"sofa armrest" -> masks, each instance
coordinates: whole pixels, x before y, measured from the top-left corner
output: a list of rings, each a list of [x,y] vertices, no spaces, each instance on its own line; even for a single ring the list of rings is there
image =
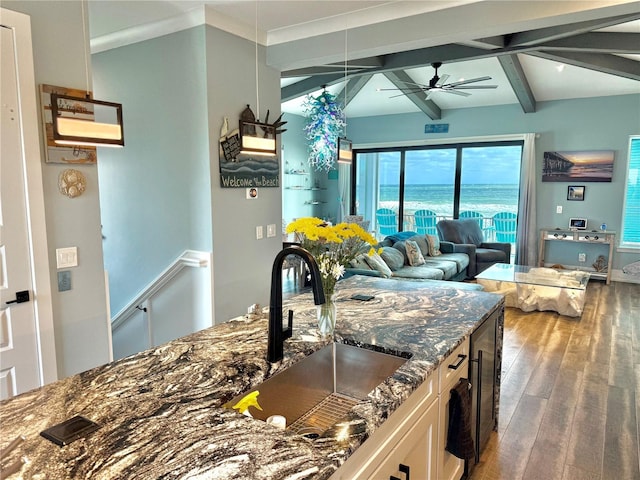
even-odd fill
[[[510,258],[511,247],[511,243],[499,242],[483,242],[479,247],[484,248],[504,251],[507,257],[508,262]]]
[[[440,241],[442,253],[464,253],[468,255],[469,259],[469,264],[467,270],[467,274],[469,278],[474,278],[477,272],[476,257],[476,245],[472,244],[458,244],[450,242],[446,242]],[[446,244],[450,244],[453,250],[445,252],[442,247],[443,243]],[[449,246],[445,247],[449,249]]]
[[[443,253],[455,253],[454,248],[455,250],[455,244],[451,242],[445,241],[440,240],[440,251]]]

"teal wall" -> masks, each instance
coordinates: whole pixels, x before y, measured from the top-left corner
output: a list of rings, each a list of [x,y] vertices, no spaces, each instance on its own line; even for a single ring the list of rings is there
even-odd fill
[[[198,27],[93,55],[96,95],[123,102],[126,148],[112,151],[100,161],[101,208],[103,213],[105,261],[110,277],[112,314],[116,313],[186,249],[213,251],[213,284],[214,322],[219,323],[246,313],[248,306],[255,303],[268,305],[272,261],[281,247],[281,194],[279,188],[260,188],[258,199],[247,201],[244,188],[221,188],[219,171],[219,137],[224,118],[229,118],[229,130],[237,128],[240,115],[248,103],[257,116],[256,98],[255,43],[209,26]],[[280,114],[279,73],[264,64],[264,49],[261,45],[259,52],[260,115],[262,121],[269,109],[271,122]],[[276,224],[276,236],[267,239],[265,227],[270,224]],[[263,226],[265,239],[256,240],[256,226]]]
[[[446,143],[449,139],[456,138],[529,133],[539,133],[536,143],[537,171],[537,200],[536,211],[538,227],[567,227],[570,217],[588,217],[589,225],[598,226],[604,221],[610,230],[620,231],[629,136],[640,134],[640,94],[557,101],[539,102],[536,113],[524,114],[519,105],[509,105],[449,110],[443,110],[442,120],[434,122],[421,113],[357,118],[349,118],[349,135],[356,145],[401,142],[408,145],[426,141],[439,140]],[[544,151],[591,150],[615,150],[614,174],[612,183],[586,183],[585,201],[581,202],[566,201],[567,183],[541,182],[542,160]],[[625,265],[638,259],[639,253],[614,252],[614,269],[620,269]],[[426,123],[446,123],[450,125],[448,134],[424,134],[424,127]],[[563,205],[563,214],[555,214],[557,205]]]
[[[206,93],[204,26],[92,55],[96,98],[120,102],[123,106],[125,145],[124,149],[103,149],[98,162],[105,266],[109,274],[111,311],[114,316],[143,288],[154,279],[186,249],[211,251],[211,212]]]

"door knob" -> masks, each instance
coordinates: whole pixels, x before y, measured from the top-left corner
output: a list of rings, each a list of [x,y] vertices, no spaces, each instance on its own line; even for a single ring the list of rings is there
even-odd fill
[[[16,292],[16,299],[14,300],[8,301],[4,303],[8,304],[19,303],[24,303],[29,301],[30,299],[30,295],[28,290],[26,290],[22,291]]]

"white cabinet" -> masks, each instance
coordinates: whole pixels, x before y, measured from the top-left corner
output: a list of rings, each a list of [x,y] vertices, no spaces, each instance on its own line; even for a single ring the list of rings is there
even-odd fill
[[[437,401],[434,401],[419,417],[409,430],[384,459],[378,470],[377,468],[370,478],[387,480],[393,477],[403,480],[410,478],[425,480],[437,480],[437,458],[439,410]]]
[[[467,378],[469,369],[469,341],[464,341],[440,366],[439,412],[439,423],[438,450],[439,454],[438,461],[438,480],[457,480],[461,478],[464,472],[464,461],[445,450],[448,432],[450,391],[458,382],[462,378]]]
[[[468,339],[455,349],[415,392],[376,430],[332,476],[330,480],[348,480],[365,479],[388,480],[394,477],[403,480],[407,478],[423,480],[460,480],[464,471],[464,462],[445,451],[448,420],[448,405],[450,397],[450,390],[460,378],[467,376],[468,369],[469,341]]]

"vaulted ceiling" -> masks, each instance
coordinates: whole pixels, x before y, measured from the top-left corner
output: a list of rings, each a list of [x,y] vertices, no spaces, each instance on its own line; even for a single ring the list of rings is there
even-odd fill
[[[282,107],[284,112],[301,113],[305,95],[319,93],[324,86],[345,103],[347,116],[364,116],[421,111],[434,120],[441,118],[443,109],[518,103],[525,113],[535,112],[540,101],[583,97],[640,93],[640,1],[540,1],[536,0],[494,1],[445,0],[441,1],[260,1],[218,0],[174,2],[157,0],[153,2],[89,0],[92,46],[100,45],[101,40],[167,21],[204,8],[214,26],[256,39],[267,45],[267,63],[282,71]],[[432,62],[443,62],[438,74],[449,74],[449,82],[490,75],[488,83],[498,85],[495,90],[468,90],[469,98],[438,91],[428,99],[423,91],[401,96],[383,89],[405,87],[407,83],[426,84],[434,74]]]

